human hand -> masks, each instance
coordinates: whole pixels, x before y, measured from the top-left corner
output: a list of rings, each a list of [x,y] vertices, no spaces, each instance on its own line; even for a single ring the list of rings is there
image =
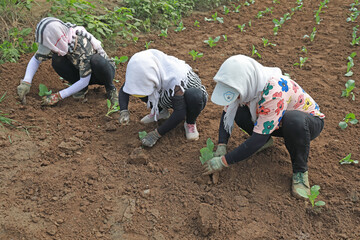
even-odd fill
[[[227,152],[226,147],[228,146],[225,144],[219,144],[217,147],[217,149],[215,153],[214,154],[215,158],[216,157],[224,156]]]
[[[20,84],[17,88],[17,92],[20,99],[22,103],[22,104],[26,104],[26,94],[29,93],[31,85],[30,83],[22,81],[23,80],[20,80]]]
[[[120,115],[119,120],[120,124],[124,125],[128,125],[130,120],[130,114],[128,110],[122,110],[121,112],[120,110]]]
[[[54,93],[46,96],[43,96],[43,99],[41,105],[47,106],[51,106],[54,105],[62,99],[59,92],[58,93]]]
[[[223,157],[215,157],[211,159],[204,163],[203,170],[203,175],[209,175],[214,173],[217,172],[221,171],[224,167],[228,167],[228,166],[225,159],[225,163],[224,164]]]
[[[155,130],[148,133],[141,141],[142,141],[142,145],[148,147],[152,147],[157,141],[161,136],[157,131],[156,128]]]

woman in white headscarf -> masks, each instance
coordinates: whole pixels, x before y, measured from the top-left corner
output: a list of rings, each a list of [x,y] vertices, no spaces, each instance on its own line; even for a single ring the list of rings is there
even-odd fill
[[[26,94],[29,93],[33,78],[41,62],[52,58],[52,65],[54,69],[61,77],[69,82],[71,86],[56,93],[43,97],[42,105],[53,105],[62,99],[72,95],[74,98],[83,99],[87,91],[88,85],[94,84],[105,85],[107,97],[114,104],[118,102],[117,93],[113,80],[115,73],[115,64],[107,55],[103,49],[99,41],[82,27],[69,23],[65,23],[58,19],[52,17],[48,17],[41,20],[36,27],[36,33],[35,40],[38,44],[38,50],[28,64],[25,75],[17,89],[18,94],[22,103],[26,103]]]
[[[298,193],[298,188],[310,193],[310,188],[308,178],[308,160],[310,141],[317,137],[323,129],[325,116],[320,111],[319,107],[312,97],[308,94],[294,81],[283,75],[279,68],[264,67],[252,58],[242,55],[229,57],[222,65],[214,78],[217,84],[210,99],[216,104],[226,106],[220,121],[218,146],[213,158],[204,164],[204,175],[209,175],[237,162],[244,160],[256,153],[272,145],[273,141],[272,136],[283,137],[288,151],[291,157],[293,174],[292,181],[292,192],[295,197],[301,197]],[[251,136],[237,148],[227,153],[226,147],[233,127],[234,122]]]
[[[150,114],[146,115],[140,122],[147,124],[162,119],[168,119],[156,129],[146,135],[142,142],[143,146],[152,147],[160,137],[177,126],[181,122],[185,119],[184,125],[186,138],[189,140],[197,140],[199,136],[196,125],[196,119],[205,106],[207,101],[207,92],[200,79],[193,71],[190,66],[183,61],[155,49],[150,49],[136,53],[132,56],[127,66],[125,83],[121,88],[119,92],[120,120],[120,124],[128,124],[130,116],[128,109],[129,97],[131,95],[137,97],[144,101],[151,110]],[[171,116],[168,111],[169,107],[173,109]]]

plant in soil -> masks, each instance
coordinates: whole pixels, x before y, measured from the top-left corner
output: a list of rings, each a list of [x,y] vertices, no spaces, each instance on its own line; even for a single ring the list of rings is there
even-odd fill
[[[120,110],[120,106],[119,106],[117,101],[116,103],[112,105],[111,101],[108,98],[107,101],[107,106],[108,110],[105,116],[109,117],[110,115],[111,114],[119,111]]]
[[[215,44],[219,41],[220,37],[221,36],[218,36],[214,38],[214,39],[210,37],[209,38],[208,40],[204,40],[204,43],[206,43],[211,47],[213,47],[217,45]]]
[[[48,89],[45,84],[40,83],[39,86],[39,95],[40,97],[50,95],[52,92],[52,90],[48,90]]]
[[[320,186],[316,185],[315,185],[310,188],[310,195],[308,195],[306,191],[303,189],[297,189],[297,193],[301,196],[305,198],[309,199],[310,202],[313,208],[316,206],[318,207],[326,205],[324,201],[319,201],[315,202],[315,200],[318,196],[319,194]]]
[[[356,57],[357,53],[356,52],[352,52],[347,58],[348,61],[347,66],[347,71],[345,75],[346,76],[351,76],[353,75],[353,71],[352,73],[351,69],[354,65],[354,60],[352,60]]]
[[[139,139],[142,140],[147,134],[147,132],[145,131],[140,131],[142,132],[138,132]]]
[[[149,49],[150,44],[154,41],[148,41],[150,42],[145,42],[145,48],[146,50]]]
[[[241,32],[246,32],[245,27],[247,25],[243,24],[241,25],[236,26],[239,28]]]
[[[276,44],[270,43],[269,40],[263,37],[262,39],[264,47],[269,46],[276,46]]]
[[[339,161],[339,163],[343,165],[344,164],[358,164],[358,160],[355,160],[351,159],[351,153],[349,154],[344,158]]]
[[[15,121],[11,119],[6,117],[6,116],[10,114],[3,113],[0,109],[0,126],[3,126],[3,124],[6,124],[11,126],[13,121]],[[0,103],[5,99],[6,93],[7,92],[5,92],[0,99]]]
[[[196,59],[197,58],[201,58],[203,55],[203,53],[200,53],[194,50],[191,50],[189,53],[189,55],[191,55],[193,59],[194,62]]]
[[[339,125],[341,129],[344,129],[348,127],[348,123],[355,124],[359,123],[358,122],[358,120],[356,118],[354,113],[348,113],[343,120],[344,121],[339,122]]]
[[[256,49],[254,45],[252,45],[252,55],[251,56],[257,55],[256,56],[261,59],[261,55],[260,54]]]
[[[168,35],[167,31],[168,31],[167,27],[166,29],[162,29],[159,35],[157,36],[164,37],[166,38]]]
[[[185,28],[182,21],[181,21],[178,26],[178,27],[173,31],[178,32],[182,31],[186,29],[186,26]]]
[[[310,37],[309,35],[304,35],[303,38],[310,38],[310,41],[313,42],[316,35],[316,31],[317,33],[316,28],[317,27],[313,27],[313,30],[311,34],[310,33]]]
[[[124,63],[128,61],[128,56],[121,56],[120,58],[116,56],[113,58],[113,59],[116,65],[121,64],[119,63]]]
[[[199,21],[195,20],[194,25],[196,27],[200,27],[200,25]]]
[[[299,66],[301,69],[303,67],[308,58],[309,57],[303,57],[305,58],[301,57],[300,56],[300,61],[296,63],[294,63],[294,66]]]
[[[200,155],[200,160],[203,165],[206,161],[207,161],[213,158],[214,156],[214,151],[213,153],[214,148],[214,144],[210,138],[208,138],[206,142],[206,147],[201,148],[200,151],[201,157]]]
[[[353,102],[355,99],[355,95],[353,91],[353,90],[355,87],[355,81],[351,79],[349,80],[345,83],[345,85],[346,89],[343,89],[342,92],[341,97],[349,97],[351,95],[352,97]]]
[[[223,23],[223,18],[222,17],[218,17],[217,12],[215,12],[212,16],[212,18],[206,18],[205,16],[205,21],[215,21],[213,22],[217,21],[221,23]]]

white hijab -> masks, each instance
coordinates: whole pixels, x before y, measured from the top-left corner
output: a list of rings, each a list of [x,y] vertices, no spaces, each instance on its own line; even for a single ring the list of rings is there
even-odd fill
[[[249,107],[251,115],[252,121],[255,122],[257,118],[256,115],[256,110],[257,104],[261,98],[262,94],[261,94],[270,78],[275,77],[281,77],[283,72],[278,68],[265,67],[253,59],[243,55],[236,55],[227,59],[221,66],[214,78],[215,81],[223,83],[235,89],[240,93],[239,98],[228,106],[224,119],[224,126],[228,133],[231,133],[234,121],[238,107],[247,103],[249,103]]]
[[[147,106],[150,107],[150,102],[152,105],[151,113],[156,115],[154,120],[159,113],[158,106],[159,98],[171,90],[172,95],[174,95],[174,90],[176,85],[180,86],[184,92],[183,86],[187,85],[187,74],[191,69],[191,67],[183,61],[176,58],[177,57],[170,56],[156,49],[149,49],[137,53],[132,56],[127,66],[124,86],[123,90],[128,94],[133,95],[141,95],[148,96],[148,102]]]

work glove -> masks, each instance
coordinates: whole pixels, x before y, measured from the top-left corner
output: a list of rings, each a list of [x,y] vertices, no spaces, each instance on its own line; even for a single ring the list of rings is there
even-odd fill
[[[216,157],[224,156],[227,152],[226,147],[228,146],[225,144],[219,144],[217,147],[217,149],[215,153],[214,154],[215,158]]]
[[[155,130],[150,132],[140,141],[142,141],[142,145],[148,147],[152,147],[157,141],[161,136],[157,131],[158,130]]]
[[[227,163],[224,163],[222,157],[215,157],[211,159],[204,163],[203,170],[203,175],[209,175],[214,173],[217,172],[221,171],[224,167],[228,167]]]
[[[22,103],[22,104],[26,104],[26,94],[29,93],[31,85],[30,83],[25,82],[21,80],[20,79],[20,84],[17,88],[17,92],[20,99]]]
[[[128,125],[130,120],[130,114],[128,110],[122,110],[121,112],[120,110],[120,115],[119,120],[120,124],[124,125]]]
[[[58,93],[54,93],[46,96],[43,96],[43,99],[41,105],[47,106],[51,106],[54,105],[62,99],[59,92],[56,92]]]

